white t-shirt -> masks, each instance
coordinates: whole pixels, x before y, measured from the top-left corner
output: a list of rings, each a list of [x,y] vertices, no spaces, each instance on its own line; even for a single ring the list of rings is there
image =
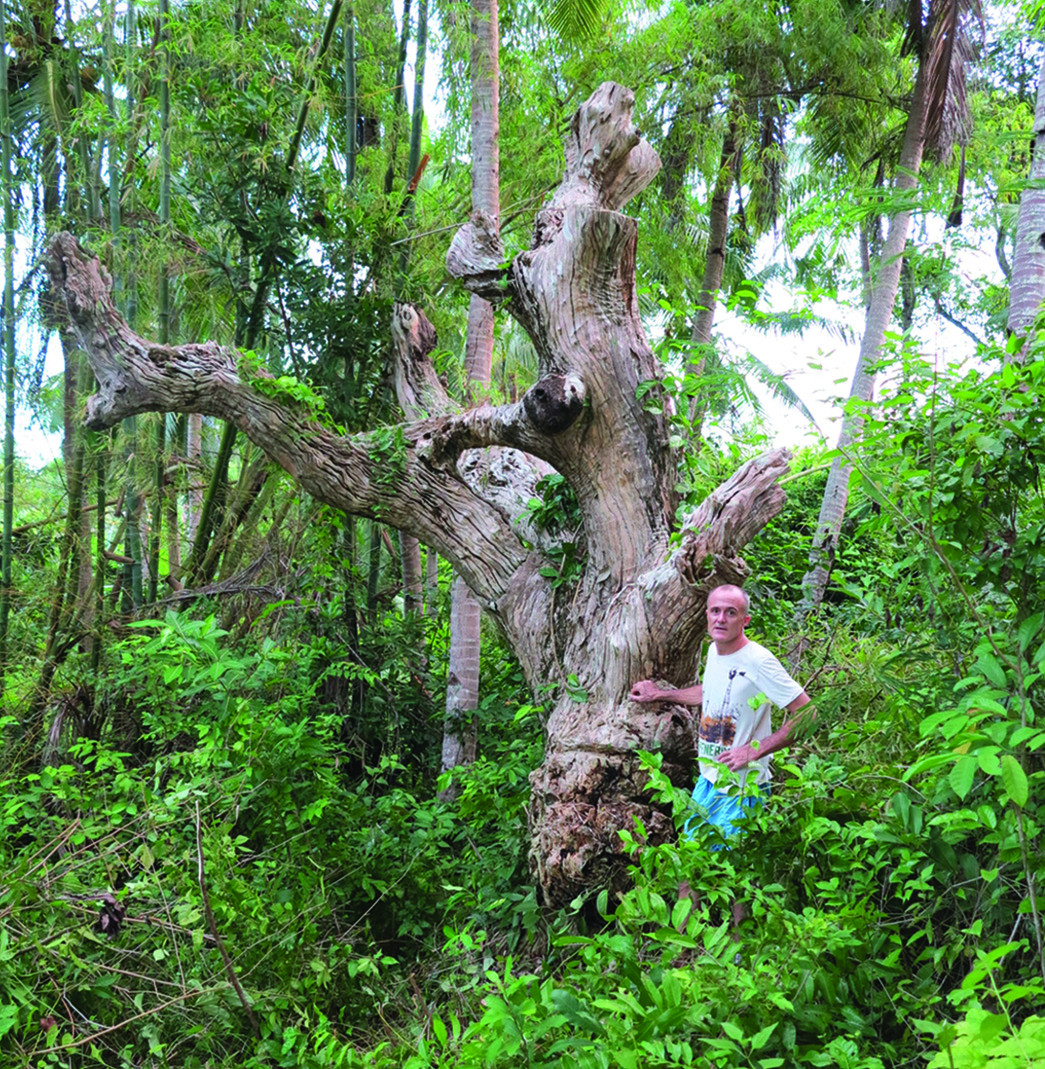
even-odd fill
[[[750,640],[733,654],[719,655],[713,643],[709,649],[702,681],[702,705],[698,745],[700,774],[711,783],[717,782],[722,767],[714,760],[727,749],[765,738],[772,732],[771,705],[784,708],[803,692],[803,687],[790,677],[776,657],[760,644]],[[739,773],[740,783],[744,783],[749,772],[756,776],[755,782],[761,784],[771,779],[768,755],[751,763]]]

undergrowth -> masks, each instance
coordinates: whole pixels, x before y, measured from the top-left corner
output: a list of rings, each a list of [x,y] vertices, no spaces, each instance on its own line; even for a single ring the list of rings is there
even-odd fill
[[[1043,657],[1036,638],[1000,660],[985,646],[971,674],[930,694],[897,648],[873,650],[836,634],[829,671],[820,673],[822,728],[804,750],[779,763],[773,800],[730,851],[701,840],[649,846],[641,826],[621,829],[633,862],[634,888],[614,902],[603,895],[555,915],[540,909],[527,870],[527,775],[540,759],[540,711],[518,700],[485,708],[484,757],[460,778],[458,797],[447,804],[394,753],[361,768],[346,755],[336,711],[315,711],[322,676],[306,646],[289,651],[267,642],[231,650],[213,621],[166,620],[147,625],[122,644],[111,704],[133,700],[139,731],[122,749],[97,739],[68,740],[39,772],[5,771],[0,839],[0,1050],[5,1065],[494,1067],[503,1066],[772,1066],[1032,1065],[1045,1049],[1040,1007],[1045,1000],[1033,889],[1042,865],[1035,847],[1039,732],[1002,740],[1032,758],[1022,781],[1003,760],[989,713],[1029,649],[1034,666]],[[684,819],[688,793],[669,784],[649,754],[650,787]],[[738,899],[750,915],[734,932],[730,914]],[[697,891],[698,904],[677,897],[684,879]],[[513,689],[510,666],[498,689]]]

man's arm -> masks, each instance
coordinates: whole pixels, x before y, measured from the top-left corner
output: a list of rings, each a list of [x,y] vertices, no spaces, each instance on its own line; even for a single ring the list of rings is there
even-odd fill
[[[634,702],[645,703],[663,701],[692,706],[700,705],[702,700],[702,689],[700,685],[696,685],[686,688],[677,689],[671,688],[662,688],[651,680],[643,680],[635,683],[629,694],[629,699]]]
[[[749,743],[734,747],[725,751],[718,757],[718,761],[735,771],[739,771],[755,760],[769,755],[786,746],[798,726],[809,719],[815,718],[815,711],[811,710],[804,714],[800,712],[811,700],[804,690],[795,699],[786,706],[786,710],[791,716],[779,729],[761,740],[757,747]]]

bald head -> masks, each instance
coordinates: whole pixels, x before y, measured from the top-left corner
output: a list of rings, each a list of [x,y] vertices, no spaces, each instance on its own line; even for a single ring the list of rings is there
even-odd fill
[[[725,594],[732,599],[740,598],[745,615],[750,612],[750,596],[740,587],[733,584],[722,584],[712,589],[709,595],[709,601],[711,596],[717,593]]]

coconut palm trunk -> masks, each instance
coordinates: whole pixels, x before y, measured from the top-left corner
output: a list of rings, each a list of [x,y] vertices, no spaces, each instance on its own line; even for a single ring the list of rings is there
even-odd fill
[[[1033,152],[1028,184],[1021,193],[1010,289],[1010,299],[1007,326],[1009,333],[1019,340],[1009,359],[1022,364],[1028,357],[1028,339],[1032,336],[1034,321],[1040,312],[1045,291],[1045,206],[1045,96],[1045,59],[1043,59],[1038,86],[1035,111]]]
[[[166,240],[169,234],[171,165],[170,158],[170,97],[169,8],[168,0],[160,0],[159,15],[161,42],[160,115],[160,188],[159,215],[161,232]],[[167,448],[166,419],[160,418],[156,428],[156,455],[154,497],[151,513],[149,563],[149,601],[156,601],[158,594],[160,556],[166,487]],[[160,270],[158,301],[158,340],[165,345],[170,342],[170,322],[171,316],[169,274],[165,263]]]
[[[800,628],[809,615],[817,611],[823,599],[834,560],[849,495],[849,482],[853,471],[852,448],[859,439],[863,424],[862,405],[871,399],[875,378],[875,366],[880,357],[898,292],[911,220],[911,211],[929,125],[934,127],[929,139],[938,143],[944,107],[955,105],[955,96],[964,101],[963,72],[966,58],[962,20],[967,13],[979,14],[978,4],[952,0],[939,0],[931,5],[925,31],[919,24],[912,29],[920,44],[912,99],[907,115],[902,146],[893,187],[897,209],[890,214],[887,234],[871,284],[863,337],[837,445],[838,454],[828,476],[809,559],[809,568],[803,579],[803,596],[796,613],[796,625]],[[801,657],[801,645],[792,655],[793,668]]]
[[[14,292],[14,184],[11,172],[12,154],[6,47],[7,43],[7,27],[5,2],[0,0],[0,169],[0,182],[4,204],[4,259],[3,330],[5,418],[4,425],[2,566],[0,573],[0,695],[2,695],[7,665],[8,628],[11,603],[15,441],[14,427],[15,371]]]
[[[730,199],[739,163],[740,149],[737,118],[734,111],[731,116],[723,142],[720,165],[709,211],[709,226],[704,270],[691,337],[691,355],[688,373],[696,377],[702,375],[705,369],[707,349],[711,341],[718,294],[721,289],[725,268]],[[693,443],[699,443],[704,415],[704,407],[699,396],[694,396],[690,408]]]
[[[472,148],[472,210],[489,218],[493,234],[498,232],[499,200],[499,35],[497,0],[473,0],[471,73],[472,87],[471,124]],[[481,611],[477,599],[460,577],[455,577],[451,598],[451,636],[441,766],[443,772],[475,761],[478,725],[474,715],[479,701],[479,669],[481,642]],[[470,298],[466,345],[466,372],[470,389],[481,396],[489,388],[491,376],[494,329],[493,307],[474,292]]]
[[[426,55],[428,4],[427,0],[420,0],[417,11],[415,75],[407,170],[408,182],[412,190],[421,161],[421,142],[423,127],[423,87]],[[400,531],[399,537],[404,603],[404,612],[408,615],[419,615],[422,608],[423,585],[420,542],[417,538]],[[409,258],[409,243],[403,246],[400,263],[401,271],[405,276]],[[413,196],[408,203],[408,211],[413,212]],[[406,38],[406,27],[404,26],[404,42]]]

